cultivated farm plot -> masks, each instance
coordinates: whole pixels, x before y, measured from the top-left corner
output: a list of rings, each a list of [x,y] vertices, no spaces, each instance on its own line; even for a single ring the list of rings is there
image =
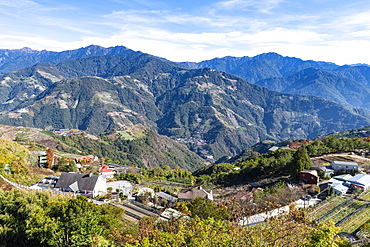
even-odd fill
[[[337,223],[343,219],[347,216],[354,212],[366,203],[361,201],[355,200],[353,200],[347,204],[340,207],[336,210],[325,217],[323,221],[326,221],[331,220],[335,223]]]
[[[313,219],[316,219],[323,215],[335,207],[341,204],[347,200],[348,200],[347,198],[336,196],[337,197],[332,197],[332,198],[322,203],[311,211],[309,214]]]
[[[356,230],[368,221],[370,220],[370,207],[366,207],[351,218],[346,221],[340,226],[342,231],[346,232],[351,233],[355,232]]]
[[[364,192],[359,195],[358,198],[363,200],[366,201],[370,201],[370,190],[368,190]]]

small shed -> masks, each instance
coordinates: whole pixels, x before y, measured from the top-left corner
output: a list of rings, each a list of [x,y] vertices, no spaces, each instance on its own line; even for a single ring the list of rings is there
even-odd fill
[[[311,184],[317,184],[319,182],[319,178],[318,174],[316,170],[304,170],[299,173],[299,178],[306,183]]]

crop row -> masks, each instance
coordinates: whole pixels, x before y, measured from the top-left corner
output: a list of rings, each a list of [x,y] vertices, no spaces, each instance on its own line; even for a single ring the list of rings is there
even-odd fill
[[[370,220],[370,207],[366,207],[358,213],[351,218],[344,222],[341,226],[342,231],[350,233],[352,233],[354,232],[365,223]]]
[[[323,215],[330,210],[347,200],[346,198],[342,197],[335,197],[329,201],[325,202],[317,207],[311,212],[310,211],[310,216],[314,219],[316,219]]]
[[[364,192],[359,195],[358,198],[366,201],[370,201],[370,190],[368,190]]]
[[[336,223],[338,222],[344,218],[348,215],[352,213],[365,204],[364,202],[353,200],[353,201],[348,204],[349,205],[344,205],[325,217],[325,221],[329,220],[329,219]]]

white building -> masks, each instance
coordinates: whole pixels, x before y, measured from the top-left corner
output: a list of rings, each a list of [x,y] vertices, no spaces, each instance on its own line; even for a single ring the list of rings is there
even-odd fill
[[[133,189],[133,186],[131,182],[123,180],[120,181],[110,182],[107,183],[107,188],[111,187],[112,188],[112,192],[116,192],[118,189],[118,191],[123,193],[124,195],[128,196],[132,193]]]
[[[107,190],[106,180],[103,176],[99,175],[93,175],[91,172],[87,174],[73,173],[63,172],[60,177],[55,186],[55,188],[59,188],[61,191],[72,192],[75,194],[82,194],[86,196],[96,197],[97,196],[106,194]]]
[[[349,188],[348,186],[344,185],[344,183],[342,182],[335,182],[329,185],[332,188],[333,192],[340,196],[341,196],[347,193],[347,192]]]

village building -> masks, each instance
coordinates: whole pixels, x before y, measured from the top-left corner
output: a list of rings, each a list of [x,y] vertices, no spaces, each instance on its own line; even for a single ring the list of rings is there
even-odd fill
[[[128,181],[124,180],[120,180],[122,181],[109,182],[105,183],[107,184],[107,188],[112,188],[112,192],[124,193],[123,194],[123,195],[128,196],[130,196],[132,192],[134,187],[132,183]]]
[[[353,176],[349,174],[344,174],[335,176],[330,180],[329,181],[329,182],[333,180],[339,181],[346,182],[352,178],[353,178]]]
[[[340,161],[332,161],[331,166],[334,171],[338,171],[342,170],[349,171],[358,171],[358,163],[354,162]]]
[[[344,195],[345,194],[346,194],[349,189],[349,187],[344,184],[346,183],[340,182],[335,182],[331,184],[329,184],[329,185],[334,193],[340,196]]]
[[[357,174],[357,175],[347,181],[350,183],[350,184],[352,188],[359,188],[364,191],[368,190],[370,187],[370,175],[366,174]]]
[[[100,171],[98,171],[100,175],[104,176],[106,178],[113,178],[114,176],[117,172],[116,170],[105,165],[104,165],[98,170]]]
[[[161,191],[162,192],[158,192],[157,191],[156,196],[159,198],[167,200],[169,202],[175,202],[179,199],[171,195]]]
[[[182,189],[178,194],[178,201],[190,201],[198,197],[213,201],[213,195],[212,191],[208,192],[206,190],[202,189]]]
[[[75,194],[81,194],[87,196],[93,197],[93,198],[97,196],[106,194],[107,190],[106,180],[103,176],[99,175],[93,175],[91,172],[87,174],[73,173],[63,172],[56,183],[55,187],[65,192],[72,192]]]
[[[318,173],[316,170],[304,170],[299,173],[299,178],[304,182],[310,184],[317,184],[319,182],[319,178]]]

